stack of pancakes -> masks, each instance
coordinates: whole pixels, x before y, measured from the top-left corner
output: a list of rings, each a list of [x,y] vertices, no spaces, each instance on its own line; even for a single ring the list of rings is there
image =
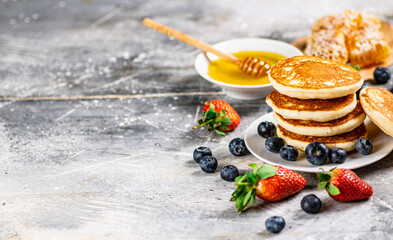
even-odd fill
[[[270,81],[275,89],[266,99],[267,104],[274,110],[274,117],[277,122],[277,135],[282,138],[287,144],[295,147],[300,150],[304,151],[307,145],[312,142],[317,141],[323,142],[330,149],[337,147],[342,148],[347,151],[353,150],[357,139],[367,136],[367,132],[364,122],[366,116],[360,104],[356,99],[356,91],[360,89],[364,81],[358,71],[349,66],[335,61],[323,59],[318,57],[300,56],[284,59],[275,64],[271,69],[269,76]]]

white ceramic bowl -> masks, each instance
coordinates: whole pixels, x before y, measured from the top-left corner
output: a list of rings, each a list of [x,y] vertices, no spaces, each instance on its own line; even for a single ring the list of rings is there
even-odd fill
[[[295,47],[287,43],[281,41],[262,38],[244,38],[240,39],[236,39],[220,42],[212,45],[218,49],[228,53],[234,53],[242,51],[259,51],[274,52],[282,55],[288,57],[303,55],[301,51]],[[208,74],[208,69],[209,61],[202,52],[196,57],[195,64],[195,69],[200,76],[213,83],[221,87],[227,95],[233,98],[247,100],[265,98],[273,89],[272,84],[254,85],[238,85],[225,83],[212,79]],[[207,53],[208,57],[211,61],[218,59],[218,57],[211,53]]]

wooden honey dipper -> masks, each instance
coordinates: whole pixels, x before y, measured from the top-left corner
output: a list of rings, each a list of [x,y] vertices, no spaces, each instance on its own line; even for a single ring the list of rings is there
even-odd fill
[[[169,27],[161,24],[149,18],[144,18],[143,23],[145,26],[150,28],[181,41],[206,52],[210,52],[219,57],[226,60],[238,65],[241,71],[252,76],[261,77],[265,75],[270,68],[269,64],[262,60],[254,57],[247,57],[240,59],[230,54],[225,53],[204,42]]]

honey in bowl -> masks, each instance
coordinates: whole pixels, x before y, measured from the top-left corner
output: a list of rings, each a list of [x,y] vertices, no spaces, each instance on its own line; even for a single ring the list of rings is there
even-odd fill
[[[255,77],[247,74],[241,71],[238,66],[226,60],[222,59],[218,59],[209,63],[208,70],[208,75],[215,80],[225,83],[239,85],[258,85],[269,84],[270,82],[267,75],[262,77]],[[285,57],[277,53],[270,52],[252,51],[243,51],[241,52],[233,53],[233,55],[240,59],[247,57],[255,57],[263,60],[272,66],[277,62]]]

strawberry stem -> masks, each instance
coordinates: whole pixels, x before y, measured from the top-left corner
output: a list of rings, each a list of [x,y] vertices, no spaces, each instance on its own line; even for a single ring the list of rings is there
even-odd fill
[[[203,124],[197,125],[199,126],[194,126],[193,129],[197,129],[203,126],[208,124],[214,120],[215,119],[211,119],[207,121],[202,123]]]

